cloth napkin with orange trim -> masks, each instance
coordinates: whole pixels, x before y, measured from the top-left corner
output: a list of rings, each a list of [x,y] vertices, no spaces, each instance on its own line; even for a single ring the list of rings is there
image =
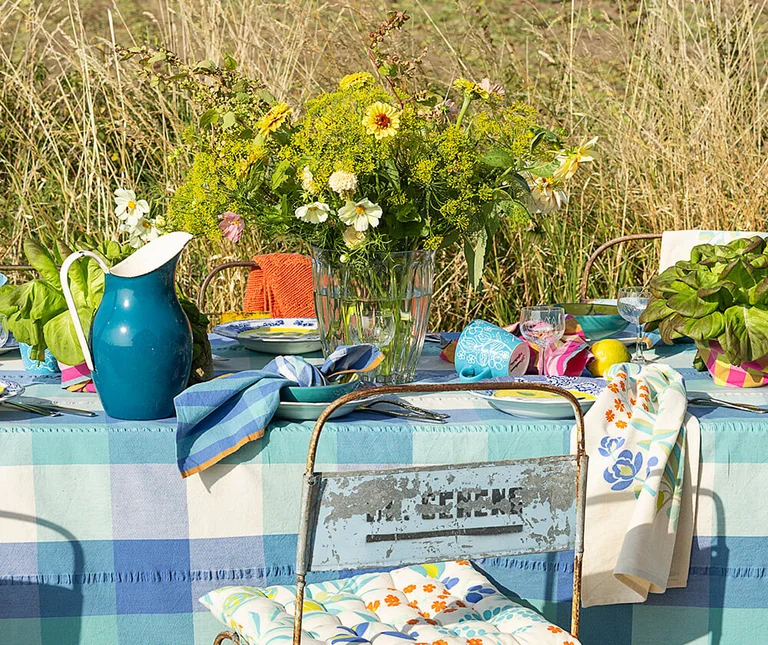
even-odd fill
[[[381,351],[372,345],[341,346],[330,355],[319,369],[298,356],[279,356],[262,369],[229,374],[194,385],[177,396],[174,401],[177,416],[176,446],[178,467],[183,477],[205,470],[249,442],[262,437],[280,402],[280,391],[287,386],[309,387],[326,384],[333,375],[373,370],[384,360]]]

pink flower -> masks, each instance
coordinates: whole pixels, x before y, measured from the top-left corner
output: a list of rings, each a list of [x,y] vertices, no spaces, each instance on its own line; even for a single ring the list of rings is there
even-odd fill
[[[224,237],[233,242],[238,242],[241,236],[245,226],[242,217],[232,212],[226,212],[219,215],[219,225]]]
[[[436,105],[433,109],[433,118],[443,122],[448,122],[454,120],[458,113],[458,109],[455,103],[449,99],[446,99]]]
[[[502,99],[505,97],[505,90],[500,84],[492,82],[489,78],[486,77],[480,82],[479,87],[482,91],[488,95],[496,95],[497,98]]]

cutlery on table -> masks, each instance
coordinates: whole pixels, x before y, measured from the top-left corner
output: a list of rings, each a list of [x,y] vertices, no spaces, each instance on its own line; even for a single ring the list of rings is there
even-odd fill
[[[416,406],[396,397],[387,397],[378,399],[362,405],[357,408],[358,410],[369,411],[400,418],[416,419],[438,423],[445,423],[450,415],[442,413],[427,410]],[[381,404],[389,404],[401,408],[401,410],[394,410],[376,407]]]
[[[77,416],[92,417],[98,416],[96,412],[51,403],[34,404],[35,406],[45,410],[56,412],[63,412]]]
[[[61,416],[61,413],[53,410],[50,410],[37,406],[10,400],[7,400],[0,403],[2,405],[24,411],[44,416],[54,417]]]
[[[725,407],[738,410],[760,414],[764,414],[768,413],[768,408],[764,408],[753,404],[733,402],[719,399],[704,397],[694,397],[687,400],[689,404],[694,405],[712,407]]]

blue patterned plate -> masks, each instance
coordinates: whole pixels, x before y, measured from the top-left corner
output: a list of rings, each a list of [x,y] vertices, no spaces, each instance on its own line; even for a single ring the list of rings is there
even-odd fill
[[[0,347],[0,354],[4,354],[4,353],[19,349],[19,344],[17,340],[10,335],[5,344]]]
[[[501,411],[517,417],[544,419],[573,419],[574,415],[572,405],[561,397],[548,393],[522,390],[490,391],[477,392],[479,396],[489,401],[491,405]],[[607,384],[605,380],[582,377],[550,376],[535,376],[489,379],[496,382],[521,382],[542,383],[562,388],[576,395],[583,413],[587,411]]]
[[[235,321],[215,326],[212,331],[220,336],[237,340],[241,345],[247,349],[258,352],[283,355],[310,353],[321,349],[320,338],[316,319],[310,318],[276,318]]]
[[[25,388],[19,383],[12,380],[0,378],[0,402],[10,399],[23,393]]]

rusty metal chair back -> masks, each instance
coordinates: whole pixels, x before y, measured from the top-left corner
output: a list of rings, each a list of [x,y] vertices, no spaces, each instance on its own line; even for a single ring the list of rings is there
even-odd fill
[[[576,420],[577,437],[575,454],[510,461],[406,467],[392,469],[336,472],[315,472],[316,455],[321,434],[332,413],[346,403],[372,395],[370,390],[359,390],[338,399],[327,407],[317,421],[311,436],[303,483],[296,565],[297,584],[293,644],[300,644],[306,573],[310,571],[330,571],[403,566],[443,560],[495,557],[574,550],[574,569],[571,632],[577,637],[579,629],[587,457],[584,446],[584,419],[577,399],[561,388],[535,383],[492,382],[463,384],[419,384],[376,388],[376,395],[460,392],[510,389],[543,391],[563,397],[572,405]]]
[[[35,268],[30,265],[12,265],[0,264],[0,273],[5,274],[10,272],[19,273],[35,272]]]
[[[642,240],[654,240],[663,238],[661,233],[645,233],[643,234],[636,234],[623,236],[612,239],[606,242],[597,248],[587,260],[582,276],[579,293],[579,298],[580,302],[587,302],[587,294],[589,278],[595,263],[600,256],[607,250],[612,247],[626,242]]]
[[[217,274],[225,270],[233,268],[243,268],[254,269],[258,268],[258,264],[252,261],[233,261],[216,266],[206,275],[200,288],[197,301],[197,306],[200,311],[204,313],[204,307],[206,292],[211,282]],[[220,315],[216,312],[206,312],[206,315]]]

